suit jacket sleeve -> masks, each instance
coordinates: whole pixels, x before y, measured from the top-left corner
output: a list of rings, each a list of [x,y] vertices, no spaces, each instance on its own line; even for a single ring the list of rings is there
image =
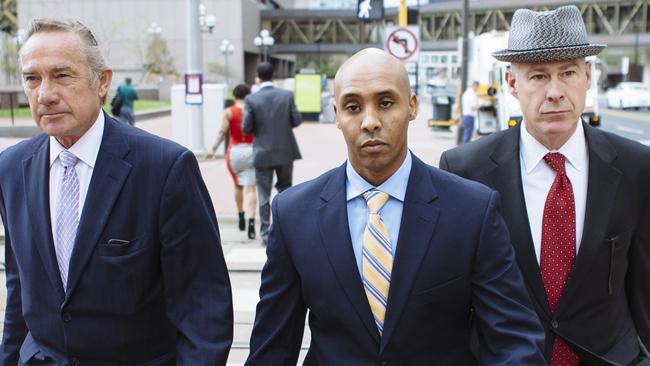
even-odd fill
[[[250,341],[250,353],[245,365],[249,366],[286,365],[296,365],[303,336],[306,312],[306,306],[302,299],[300,279],[285,244],[281,226],[281,214],[278,209],[278,198],[272,202],[272,217],[275,219],[270,231],[267,252],[267,261],[263,269],[260,293],[260,301],[257,306],[256,317]]]
[[[184,151],[175,161],[166,180],[161,201],[159,228],[161,244],[161,262],[166,296],[168,317],[177,329],[177,365],[225,365],[233,338],[233,319],[232,296],[228,274],[222,250],[216,217],[211,200],[202,179],[196,158],[188,151]]]
[[[0,365],[5,366],[14,366],[18,364],[19,355],[19,351],[27,333],[27,328],[22,314],[21,289],[19,275],[12,249],[12,243],[9,234],[5,229],[5,262],[6,282],[7,296],[2,343],[0,349]],[[7,228],[6,215],[3,198],[2,188],[0,186],[0,215],[4,223],[4,227]]]
[[[629,257],[629,267],[626,279],[627,292],[633,321],[641,340],[646,348],[650,350],[650,244],[650,195],[642,209],[637,225],[637,229],[631,245]],[[644,188],[648,189],[647,184]]]
[[[450,171],[451,172],[447,158],[446,152],[443,152],[440,158],[439,164],[439,168],[446,171]]]
[[[481,231],[472,281],[473,291],[473,301],[477,322],[482,364],[489,365],[547,365],[543,355],[544,343],[544,332],[538,317],[532,307],[514,256],[514,249],[511,244],[505,223],[498,211],[498,192],[492,192]]]
[[[302,123],[302,119],[301,114],[297,111],[297,107],[296,107],[293,93],[290,92],[290,97],[291,115],[290,117],[291,121],[291,125],[292,127],[296,127]]]
[[[251,134],[255,132],[255,118],[252,106],[251,106],[249,101],[247,99],[244,105],[244,110],[242,122],[242,126],[241,126],[243,133],[247,134]]]

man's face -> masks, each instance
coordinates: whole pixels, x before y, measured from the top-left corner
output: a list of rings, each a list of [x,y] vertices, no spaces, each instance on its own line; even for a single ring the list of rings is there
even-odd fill
[[[111,69],[103,71],[96,86],[91,85],[91,74],[86,58],[82,51],[82,41],[76,34],[58,31],[36,33],[32,35],[22,47],[20,57],[22,68],[23,86],[29,102],[32,116],[40,129],[50,136],[55,136],[66,148],[75,143],[94,123],[100,110],[101,100],[106,94],[111,81],[112,73]]]
[[[347,146],[349,161],[357,172],[368,181],[376,185],[380,184],[397,170],[406,156],[408,123],[416,117],[417,109],[417,99],[410,91],[407,77],[404,67],[395,59],[379,50],[373,50],[357,55],[339,70],[335,82],[335,110],[338,128],[342,130]]]
[[[590,66],[582,59],[549,63],[521,64],[513,64],[510,72],[506,76],[511,93],[519,100],[527,131],[549,149],[556,149],[562,146],[574,132],[578,121],[584,109],[586,93],[590,86]]]

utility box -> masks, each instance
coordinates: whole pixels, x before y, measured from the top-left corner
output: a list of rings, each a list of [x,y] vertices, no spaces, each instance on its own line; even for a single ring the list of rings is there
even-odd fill
[[[193,151],[210,151],[216,138],[223,121],[224,103],[226,96],[226,88],[225,84],[203,84],[202,88],[203,94],[203,102],[201,106],[203,118],[202,128],[198,131],[193,131],[191,123],[190,114],[195,110],[199,110],[195,106],[186,104],[185,99],[185,84],[172,85],[171,92],[172,126],[172,139],[176,142],[184,146]],[[202,137],[201,139],[203,146],[192,146],[194,133],[198,133]],[[225,144],[222,144],[220,151],[222,155]]]

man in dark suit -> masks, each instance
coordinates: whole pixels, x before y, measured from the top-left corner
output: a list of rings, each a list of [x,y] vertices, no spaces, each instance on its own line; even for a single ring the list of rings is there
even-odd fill
[[[246,98],[242,128],[243,132],[247,134],[254,134],[253,151],[253,163],[255,167],[261,224],[260,235],[265,245],[268,239],[270,222],[270,199],[274,171],[277,178],[276,187],[279,193],[292,185],[293,161],[302,158],[292,129],[302,123],[301,114],[297,111],[292,92],[274,87],[272,80],[273,76],[273,66],[266,62],[257,66],[257,75],[261,82],[259,90]]]
[[[417,98],[410,91],[408,78],[403,64],[382,50],[370,48],[357,53],[340,68],[335,79],[335,106],[338,127],[342,130],[348,149],[348,162],[315,179],[282,192],[273,202],[273,222],[267,252],[268,259],[262,274],[262,283],[247,365],[296,365],[308,309],[312,343],[303,365],[455,365],[477,364],[469,349],[472,316],[479,325],[481,352],[478,363],[484,365],[545,365],[542,350],[542,329],[528,299],[503,220],[497,210],[499,195],[486,187],[426,165],[407,149],[407,126],[417,115]]]
[[[606,46],[589,44],[579,8],[571,6],[540,13],[520,9],[514,15],[507,49],[493,54],[498,60],[511,62],[511,70],[506,77],[510,91],[520,102],[524,124],[446,152],[441,156],[440,167],[460,175],[483,183],[500,192],[503,199],[503,211],[530,296],[546,331],[546,357],[552,365],[649,365],[649,361],[641,356],[643,345],[650,345],[650,157],[650,149],[640,144],[594,128],[580,121],[592,75],[584,57],[599,53]]]
[[[24,87],[34,120],[45,133],[6,149],[0,156],[0,210],[5,230],[7,293],[3,338],[0,348],[0,365],[225,365],[232,339],[232,303],[230,285],[221,247],[216,217],[195,157],[183,147],[114,120],[102,112],[102,104],[111,83],[112,70],[105,65],[95,39],[89,29],[77,22],[38,19],[31,22],[20,56]]]

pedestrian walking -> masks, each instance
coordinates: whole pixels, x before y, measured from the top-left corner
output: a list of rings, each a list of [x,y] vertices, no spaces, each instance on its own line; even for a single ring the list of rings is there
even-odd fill
[[[462,93],[462,109],[461,122],[463,126],[463,134],[459,144],[464,144],[470,142],[472,137],[478,112],[479,102],[477,94],[479,83],[475,81]]]
[[[227,135],[229,138],[225,156],[227,168],[233,180],[235,187],[235,200],[238,211],[238,226],[240,231],[247,230],[248,239],[255,239],[255,215],[257,208],[257,194],[255,176],[255,169],[253,165],[253,135],[247,135],[243,133],[241,127],[245,97],[251,93],[247,85],[237,85],[233,90],[234,104],[225,110],[222,125],[212,149],[213,156]],[[248,224],[246,227],[246,217],[248,217]]]
[[[7,298],[0,355],[0,365],[218,365],[225,366],[233,336],[233,314],[230,282],[222,250],[216,216],[194,154],[178,144],[125,125],[103,113],[102,106],[111,83],[112,71],[105,63],[95,37],[88,28],[79,22],[37,18],[30,23],[19,54],[24,88],[34,120],[44,133],[8,148],[0,156],[0,212],[5,232]]]
[[[334,83],[337,123],[347,144],[348,160],[342,165],[312,180],[283,191],[273,200],[273,218],[262,282],[246,366],[295,365],[301,348],[307,310],[311,335],[311,343],[304,365],[404,366],[427,365],[546,365],[542,352],[543,330],[531,306],[503,220],[497,210],[498,192],[427,165],[407,149],[408,126],[417,116],[417,97],[411,92],[407,73],[402,62],[382,50],[371,48],[360,51],[343,64],[336,74]],[[472,317],[479,323],[481,351],[478,363],[469,351]]]
[[[650,365],[646,348],[650,343],[650,165],[650,148],[638,143],[590,126],[580,119],[593,75],[585,57],[598,54],[606,45],[589,43],[586,29],[580,10],[574,6],[563,6],[551,11],[536,12],[525,9],[517,10],[513,17],[507,49],[493,53],[495,59],[512,63],[506,79],[511,94],[519,100],[524,120],[517,126],[443,153],[439,167],[495,188],[502,196],[502,209],[533,304],[546,332],[545,356],[551,366],[602,365]]]
[[[120,109],[120,113],[119,117],[121,122],[129,124],[133,126],[135,124],[134,105],[134,101],[139,99],[139,95],[132,85],[132,79],[128,77],[125,80],[124,84],[119,85],[116,92],[120,98],[122,105]]]
[[[277,180],[275,186],[279,193],[292,185],[293,161],[302,158],[292,129],[298,126],[302,121],[301,114],[297,111],[292,92],[276,88],[273,84],[273,65],[265,62],[257,66],[257,75],[261,82],[259,90],[246,98],[244,108],[244,118],[241,130],[246,134],[254,134],[253,149],[253,163],[255,170],[259,204],[260,218],[260,235],[265,245],[268,240],[268,233],[271,220],[270,213],[270,199],[274,172]]]

